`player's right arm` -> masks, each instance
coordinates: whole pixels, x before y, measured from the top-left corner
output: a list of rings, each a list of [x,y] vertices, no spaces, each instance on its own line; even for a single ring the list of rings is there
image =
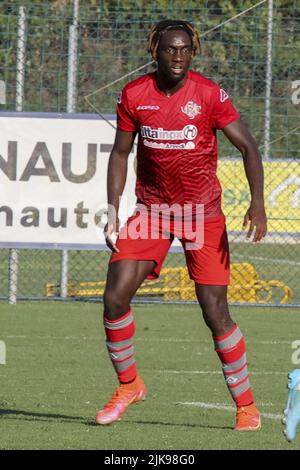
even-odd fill
[[[104,230],[104,234],[107,246],[114,252],[118,252],[119,251],[112,239],[113,233],[118,233],[119,227],[118,215],[120,198],[123,192],[125,186],[127,174],[127,167],[128,157],[134,142],[136,132],[127,132],[117,129],[114,144],[109,159],[107,177],[107,191],[108,213],[108,220]]]

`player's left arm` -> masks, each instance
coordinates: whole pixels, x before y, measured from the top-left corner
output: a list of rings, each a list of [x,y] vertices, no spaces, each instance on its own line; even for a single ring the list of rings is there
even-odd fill
[[[267,230],[267,221],[264,203],[264,174],[261,156],[255,140],[242,120],[238,119],[221,129],[229,140],[242,154],[246,176],[248,181],[251,194],[251,203],[245,215],[243,225],[244,230],[248,228],[247,239],[250,239],[254,231],[252,242],[254,243],[258,242],[265,237]]]

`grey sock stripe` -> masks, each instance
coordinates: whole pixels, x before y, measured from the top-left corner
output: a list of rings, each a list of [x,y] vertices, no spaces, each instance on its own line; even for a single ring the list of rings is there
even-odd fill
[[[238,397],[239,396],[250,388],[250,384],[249,379],[246,380],[240,385],[236,387],[231,387],[229,388],[230,392],[234,398]]]
[[[122,372],[128,368],[135,363],[135,360],[133,355],[132,357],[127,360],[126,360],[122,362],[118,362],[112,361],[114,367],[117,373],[121,373]]]
[[[113,351],[114,350],[118,350],[127,347],[131,345],[133,341],[133,337],[130,338],[130,339],[117,342],[111,342],[107,341],[106,343],[109,350]]]
[[[134,354],[134,347],[133,345],[128,348],[124,350],[120,351],[111,351],[109,347],[108,346],[108,351],[112,361],[122,361],[131,356]]]
[[[234,346],[240,341],[243,336],[239,328],[240,327],[237,327],[230,336],[222,340],[218,340],[214,339],[214,343],[216,351],[217,350],[221,350],[228,349]]]
[[[133,315],[132,313],[122,320],[114,322],[115,323],[108,322],[105,318],[104,321],[104,327],[110,330],[116,330],[121,329],[130,325],[133,321]]]
[[[234,371],[239,369],[245,365],[247,361],[246,353],[244,353],[239,360],[236,361],[231,363],[225,364],[222,365],[224,372],[229,373],[234,372]]]

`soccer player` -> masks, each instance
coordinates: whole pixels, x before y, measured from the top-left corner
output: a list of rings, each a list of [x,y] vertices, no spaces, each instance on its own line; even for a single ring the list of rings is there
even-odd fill
[[[145,278],[157,278],[166,255],[180,224],[178,213],[171,217],[169,232],[162,225],[165,215],[154,217],[162,206],[170,216],[170,207],[182,208],[185,219],[194,224],[204,212],[204,243],[193,244],[196,235],[183,233],[179,238],[184,249],[190,278],[194,280],[196,293],[205,321],[212,333],[215,349],[220,359],[226,384],[237,407],[235,430],[242,431],[260,430],[260,414],[255,405],[248,376],[244,336],[230,316],[227,301],[227,286],[229,282],[229,252],[224,215],[221,209],[221,188],[216,175],[217,163],[217,129],[221,129],[226,136],[242,154],[251,194],[251,202],[244,218],[244,227],[247,231],[247,237],[255,243],[260,241],[267,233],[263,194],[263,168],[257,145],[225,91],[203,76],[190,70],[192,58],[200,52],[200,41],[197,31],[190,23],[180,20],[164,20],[153,26],[149,36],[149,50],[157,65],[157,71],[142,76],[126,85],[118,99],[116,135],[108,166],[108,222],[105,228],[106,243],[113,253],[110,260],[104,297],[104,323],[108,351],[118,377],[119,385],[112,397],[95,418],[98,424],[108,424],[120,419],[129,404],[138,402],[146,397],[146,387],[137,370],[133,342],[135,327],[130,301]],[[114,243],[112,235],[119,232],[118,221],[114,213],[118,214],[119,200],[125,185],[128,159],[136,134],[138,134],[136,194],[138,209],[120,231],[118,239]],[[137,225],[145,231],[150,236],[139,236]]]
[[[285,425],[284,432],[288,441],[291,442],[295,439],[298,425],[300,424],[300,369],[295,369],[288,374],[289,381],[288,386],[288,398],[286,407],[284,411],[283,424]]]

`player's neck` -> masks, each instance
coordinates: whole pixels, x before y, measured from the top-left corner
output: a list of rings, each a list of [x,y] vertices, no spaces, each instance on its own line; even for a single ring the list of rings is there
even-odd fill
[[[159,72],[156,72],[156,80],[157,86],[162,93],[169,97],[171,96],[183,87],[187,81],[188,75],[187,75],[181,80],[179,82],[175,84],[167,81],[164,77],[159,74]]]

